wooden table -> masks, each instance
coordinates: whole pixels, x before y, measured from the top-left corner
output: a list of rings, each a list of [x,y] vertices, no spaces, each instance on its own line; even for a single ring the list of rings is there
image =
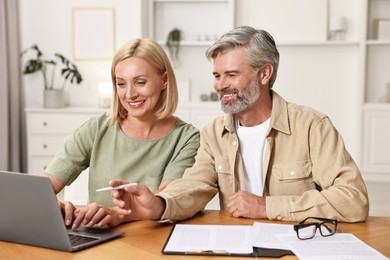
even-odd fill
[[[78,252],[72,253],[0,241],[0,259],[53,259],[57,260],[64,259],[128,259],[183,259],[185,256],[169,255],[163,255],[161,251],[172,227],[172,224],[162,224],[155,221],[139,221],[119,226],[117,229],[125,233],[125,235],[116,239]],[[351,233],[386,256],[390,258],[390,245],[388,241],[390,237],[390,217],[370,217],[367,222],[350,224],[346,223],[339,223],[339,229],[345,233]],[[214,224],[251,225],[255,222],[288,223],[284,222],[262,220],[257,220],[231,217],[229,212],[216,210],[199,212],[195,217],[179,223],[198,224]],[[203,259],[221,259],[225,257],[217,256],[186,256],[188,260]],[[229,259],[251,259],[246,257],[229,257]],[[286,256],[281,259],[298,259],[294,256]]]

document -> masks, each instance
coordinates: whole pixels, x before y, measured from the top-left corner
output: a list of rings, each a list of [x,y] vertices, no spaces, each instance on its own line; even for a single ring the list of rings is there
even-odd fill
[[[176,224],[173,228],[166,244],[163,249],[163,253],[168,254],[202,254],[225,255],[253,255],[253,247],[248,242],[248,241],[252,226],[248,225],[200,225]]]
[[[360,240],[352,234],[346,233],[336,233],[336,234],[328,237],[316,236],[314,238],[306,240],[300,240],[295,236],[288,235],[280,236],[280,239],[286,243],[289,247],[300,260],[310,259],[311,260],[326,260],[330,259],[335,260],[382,260],[389,259]]]
[[[252,227],[250,238],[250,242],[252,246],[256,247],[278,249],[291,250],[285,242],[278,237],[281,235],[295,235],[296,237],[293,225],[289,224],[274,224],[255,222]]]

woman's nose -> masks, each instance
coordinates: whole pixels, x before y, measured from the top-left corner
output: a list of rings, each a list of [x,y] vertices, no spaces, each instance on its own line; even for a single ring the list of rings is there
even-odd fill
[[[130,86],[128,86],[126,90],[126,97],[129,98],[133,98],[137,96],[137,93],[134,87]]]

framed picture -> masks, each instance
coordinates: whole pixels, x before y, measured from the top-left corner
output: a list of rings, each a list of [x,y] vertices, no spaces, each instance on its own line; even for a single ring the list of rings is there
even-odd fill
[[[75,60],[111,60],[115,50],[115,13],[113,8],[73,8],[73,52]]]

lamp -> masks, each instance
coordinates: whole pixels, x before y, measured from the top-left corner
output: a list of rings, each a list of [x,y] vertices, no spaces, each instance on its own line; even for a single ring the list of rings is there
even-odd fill
[[[99,82],[98,86],[99,98],[99,107],[104,108],[109,108],[111,107],[112,93],[113,95],[112,83],[108,81],[104,82]]]

